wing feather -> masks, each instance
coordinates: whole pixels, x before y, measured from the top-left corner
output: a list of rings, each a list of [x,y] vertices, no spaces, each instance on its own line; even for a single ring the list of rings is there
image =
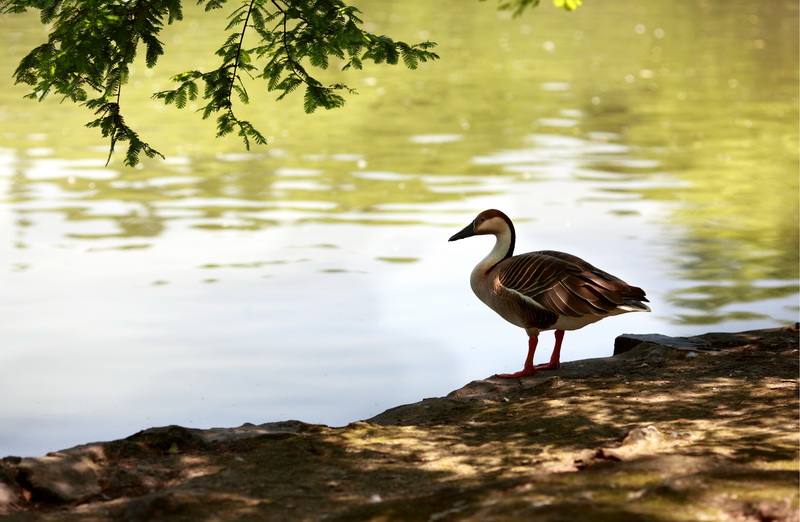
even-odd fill
[[[647,310],[642,303],[647,301],[643,290],[629,285],[620,279],[597,268],[585,261],[573,255],[554,251],[541,251],[514,256],[501,262],[493,268],[498,284],[502,287],[523,296],[545,310],[562,316],[577,317],[588,315],[605,316],[623,305]]]

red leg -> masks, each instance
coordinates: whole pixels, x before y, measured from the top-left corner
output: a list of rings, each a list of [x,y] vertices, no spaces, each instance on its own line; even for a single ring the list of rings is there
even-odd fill
[[[555,344],[550,361],[547,363],[535,365],[535,370],[539,370],[558,369],[560,366],[560,355],[561,347],[564,335],[564,330],[555,330]]]
[[[514,378],[532,375],[537,372],[533,364],[533,360],[538,341],[538,337],[529,337],[529,343],[528,354],[525,361],[523,370],[510,374],[497,374],[496,377],[507,378]]]

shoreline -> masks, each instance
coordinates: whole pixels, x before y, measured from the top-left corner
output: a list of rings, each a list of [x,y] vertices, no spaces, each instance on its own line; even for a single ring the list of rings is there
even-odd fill
[[[562,363],[561,369],[519,379],[489,378],[472,382],[446,396],[394,407],[370,419],[335,428],[292,421],[203,430],[171,426],[147,429],[120,440],[86,444],[32,458],[5,457],[0,462],[0,517],[16,520],[235,520],[244,517],[275,520],[481,520],[486,518],[559,520],[571,513],[578,520],[775,520],[799,521],[798,327],[791,327],[735,333],[711,333],[689,338],[625,335],[616,338],[615,356]]]

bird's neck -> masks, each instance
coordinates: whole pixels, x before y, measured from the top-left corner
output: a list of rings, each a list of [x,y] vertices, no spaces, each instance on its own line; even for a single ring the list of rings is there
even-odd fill
[[[515,233],[512,225],[508,229],[496,234],[496,241],[494,246],[490,253],[479,263],[476,269],[484,273],[490,271],[496,264],[513,255],[515,244]]]

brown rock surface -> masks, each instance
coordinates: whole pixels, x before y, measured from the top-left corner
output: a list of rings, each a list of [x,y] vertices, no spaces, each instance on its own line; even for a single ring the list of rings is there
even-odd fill
[[[369,420],[334,429],[295,421],[199,431],[175,426],[145,430],[122,440],[84,445],[38,458],[6,458],[0,461],[0,520],[177,520],[484,520],[735,521],[798,520],[798,339],[795,327],[734,334],[709,334],[690,339],[706,341],[701,352],[655,338],[622,341],[626,351],[615,357],[566,363],[558,370],[512,381],[494,378],[473,382],[445,397],[393,408]]]

